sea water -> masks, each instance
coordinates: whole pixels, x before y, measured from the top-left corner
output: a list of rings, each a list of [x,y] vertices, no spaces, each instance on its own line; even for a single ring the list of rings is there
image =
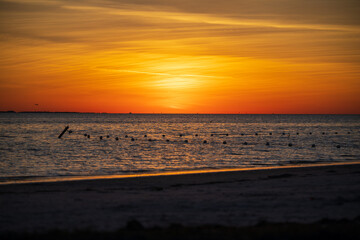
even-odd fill
[[[126,174],[208,169],[251,168],[262,166],[282,166],[302,164],[349,162],[360,160],[360,115],[275,115],[183,114],[103,114],[81,113],[0,113],[0,182],[7,182],[16,179],[30,178],[80,176],[119,175]],[[59,139],[59,135],[67,125],[70,129]]]

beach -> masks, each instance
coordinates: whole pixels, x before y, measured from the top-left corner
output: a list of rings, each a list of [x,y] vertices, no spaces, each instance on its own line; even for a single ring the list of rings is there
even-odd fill
[[[255,170],[205,173],[142,177],[50,182],[0,185],[0,232],[41,232],[55,229],[68,230],[91,229],[99,231],[112,231],[125,227],[130,221],[139,223],[142,227],[149,228],[157,226],[166,227],[176,224],[187,226],[217,225],[234,227],[255,225],[260,222],[283,223],[311,223],[326,219],[336,220],[345,219],[351,220],[360,216],[360,164],[355,164],[307,167],[295,167]]]

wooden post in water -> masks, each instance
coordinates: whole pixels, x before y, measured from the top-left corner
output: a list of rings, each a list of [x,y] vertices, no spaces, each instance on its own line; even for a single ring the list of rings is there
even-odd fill
[[[66,126],[64,130],[62,132],[58,137],[60,139],[63,135],[69,128],[69,126]]]

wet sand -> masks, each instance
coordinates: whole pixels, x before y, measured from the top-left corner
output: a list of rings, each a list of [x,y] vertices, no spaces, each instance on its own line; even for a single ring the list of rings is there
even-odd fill
[[[161,226],[166,227],[172,224],[180,224],[186,226],[198,226],[208,224],[213,224],[225,226],[250,226],[262,221],[273,222],[287,222],[310,223],[325,219],[353,219],[360,216],[360,164],[346,165],[271,169],[263,170],[239,171],[163,176],[140,177],[117,179],[110,179],[0,185],[0,231],[44,231],[54,229],[72,230],[77,229],[114,230],[124,227],[130,220],[135,220],[146,227]]]

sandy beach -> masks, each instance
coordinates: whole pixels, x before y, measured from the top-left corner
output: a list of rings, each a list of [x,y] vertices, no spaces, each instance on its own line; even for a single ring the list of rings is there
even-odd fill
[[[208,224],[213,224],[227,226],[247,226],[254,225],[262,221],[271,222],[287,222],[310,223],[325,219],[353,219],[360,216],[360,165],[356,164],[346,165],[308,167],[210,173],[113,179],[20,184],[0,185],[0,232],[13,231],[44,231],[54,229],[72,230],[77,229],[91,229],[111,231],[124,227],[130,220],[136,220],[145,227],[152,227],[157,226],[166,227],[172,224],[180,224],[184,226],[198,226]]]

